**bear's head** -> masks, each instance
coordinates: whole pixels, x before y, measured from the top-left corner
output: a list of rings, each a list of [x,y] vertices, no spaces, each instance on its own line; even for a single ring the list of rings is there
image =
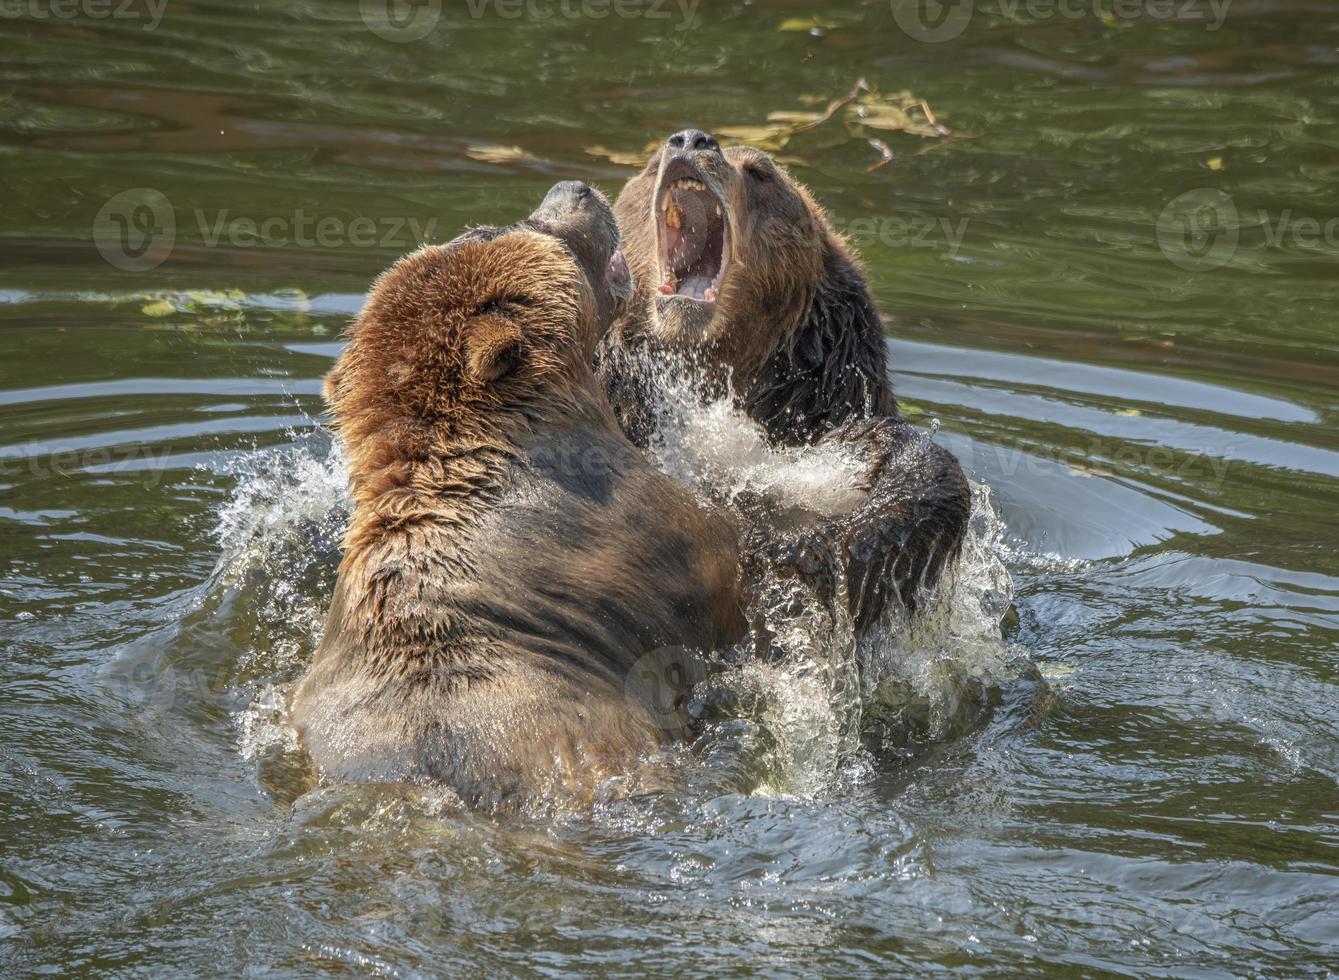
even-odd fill
[[[428,246],[398,261],[376,281],[361,313],[348,332],[348,345],[325,381],[325,393],[347,449],[355,499],[370,499],[408,484],[437,460],[506,451],[514,434],[535,422],[581,411],[599,411],[598,393],[590,367],[595,347],[632,295],[632,282],[618,244],[618,229],[606,199],[583,183],[567,182],[555,186],[532,215],[512,226],[475,228],[446,245]]]
[[[764,151],[743,145],[724,149],[702,130],[686,130],[671,137],[619,194],[615,209],[637,289],[627,317],[615,327],[621,341],[635,343],[639,336],[660,347],[699,357],[704,366],[727,368],[737,393],[774,435],[804,440],[853,415],[895,411],[887,383],[881,324],[856,260],[811,193]]]

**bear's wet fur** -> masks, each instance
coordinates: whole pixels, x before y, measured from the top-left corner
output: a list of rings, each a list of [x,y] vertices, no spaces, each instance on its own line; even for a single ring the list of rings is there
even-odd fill
[[[624,429],[634,441],[645,445],[655,425],[656,388],[668,365],[685,365],[707,399],[731,391],[737,404],[779,445],[799,446],[830,439],[849,444],[869,459],[870,500],[856,513],[775,548],[778,561],[822,587],[844,580],[857,622],[868,625],[892,601],[913,612],[959,554],[970,514],[970,489],[956,458],[900,418],[889,380],[883,328],[857,259],[810,192],[762,150],[740,145],[723,150],[707,133],[688,129],[670,138],[626,185],[614,205],[628,261],[638,283],[632,301],[598,350],[598,370]]]
[[[591,368],[594,348],[629,291],[612,214],[601,196],[582,185],[558,185],[532,217],[507,229],[477,229],[447,246],[430,246],[399,261],[377,281],[325,386],[348,461],[354,508],[323,641],[293,697],[293,718],[307,752],[328,779],[443,783],[474,807],[513,809],[549,800],[590,800],[607,779],[629,773],[667,738],[664,707],[629,677],[644,657],[663,665],[667,648],[684,657],[730,644],[744,633],[736,528],[724,514],[706,508],[654,468],[620,431]]]

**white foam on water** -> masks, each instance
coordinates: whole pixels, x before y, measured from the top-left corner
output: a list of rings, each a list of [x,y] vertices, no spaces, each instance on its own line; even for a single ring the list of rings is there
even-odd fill
[[[249,761],[258,762],[271,752],[296,753],[299,748],[296,730],[288,723],[287,714],[288,686],[266,684],[261,687],[253,702],[231,716],[238,730],[239,746],[242,756]]]
[[[234,570],[283,564],[289,546],[311,536],[311,529],[303,530],[303,525],[317,525],[318,530],[342,535],[351,509],[347,471],[338,440],[321,429],[286,446],[256,453],[235,462],[230,470],[239,479],[229,501],[220,511],[214,532],[221,549],[219,568]]]
[[[1012,601],[1012,581],[1006,566],[1005,527],[991,503],[988,487],[973,483],[970,524],[960,556],[910,624],[901,608],[892,608],[860,638],[841,601],[829,606],[792,580],[763,582],[749,616],[775,634],[771,649],[782,651],[779,660],[746,648],[724,672],[703,686],[706,701],[734,704],[760,729],[750,741],[765,757],[756,760],[753,792],[816,795],[867,769],[865,747],[870,738],[896,749],[942,740],[966,729],[983,714],[990,689],[1015,678],[1026,661],[1021,650],[1004,642],[1001,625]],[[710,498],[733,504],[747,493],[769,496],[786,508],[806,512],[812,520],[841,516],[862,503],[865,463],[857,450],[836,444],[780,449],[770,446],[762,429],[726,397],[706,402],[672,371],[657,379],[663,397],[657,408],[658,429],[650,446],[661,469]]]
[[[660,385],[661,400],[657,412],[658,425],[650,449],[661,469],[678,482],[704,491],[710,497],[732,502],[746,493],[765,495],[786,507],[807,511],[822,517],[833,517],[853,511],[865,497],[863,486],[865,464],[857,453],[837,442],[800,449],[771,447],[762,429],[734,408],[729,396],[703,404],[691,385],[676,378],[666,378]]]
[[[987,691],[1010,681],[1027,664],[1025,651],[1003,639],[1001,623],[1011,607],[1014,584],[1005,563],[1004,535],[1007,529],[992,505],[988,486],[971,483],[972,501],[968,530],[957,563],[947,570],[937,589],[909,624],[896,610],[886,616],[862,651],[862,700],[871,719],[877,719],[885,729],[885,738],[895,743],[934,741],[950,737],[977,718]]]
[[[793,580],[765,582],[749,617],[775,634],[772,646],[781,656],[761,657],[748,647],[698,690],[707,703],[725,703],[757,728],[746,740],[752,754],[748,791],[767,795],[820,796],[865,777],[872,769],[871,750],[914,757],[918,749],[960,736],[984,717],[992,691],[1012,681],[1031,666],[1024,651],[1003,639],[1001,622],[1010,605],[1013,584],[997,549],[1005,528],[989,502],[988,488],[974,484],[971,523],[960,558],[910,624],[900,608],[888,608],[882,620],[859,638],[842,601],[829,606]]]
[[[250,627],[249,641],[233,682],[249,691],[251,702],[233,715],[243,756],[253,761],[297,749],[296,733],[287,723],[286,705],[289,686],[302,673],[319,643],[351,506],[346,468],[339,441],[320,429],[294,437],[292,444],[244,456],[232,465],[237,482],[227,504],[220,510],[215,530],[221,553],[207,588],[213,596],[231,595],[238,608],[234,614],[240,627]]]

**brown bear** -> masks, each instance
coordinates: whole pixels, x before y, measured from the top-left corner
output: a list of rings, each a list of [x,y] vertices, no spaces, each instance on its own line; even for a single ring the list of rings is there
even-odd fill
[[[656,397],[667,364],[686,364],[709,398],[731,390],[739,406],[778,444],[796,446],[829,439],[848,443],[867,457],[869,497],[856,512],[779,543],[773,550],[778,565],[827,588],[842,580],[858,627],[874,621],[891,600],[912,611],[960,551],[970,512],[970,490],[956,458],[899,417],[888,377],[882,326],[857,260],[810,193],[763,151],[742,145],[725,150],[705,131],[686,130],[672,136],[625,186],[614,207],[636,284],[635,296],[598,351],[598,370],[625,430],[634,441],[644,445],[654,425]]]
[[[475,229],[446,246],[429,246],[399,261],[376,282],[325,388],[347,456],[355,507],[323,640],[293,697],[292,717],[311,758],[328,778],[350,781],[414,781],[448,785],[469,805],[512,810],[540,800],[590,798],[605,779],[627,772],[666,737],[656,693],[629,681],[639,660],[666,648],[706,651],[732,644],[744,634],[737,533],[729,517],[705,507],[653,467],[622,434],[591,368],[595,346],[632,293],[613,215],[604,198],[582,183],[559,183],[530,217],[511,227]]]

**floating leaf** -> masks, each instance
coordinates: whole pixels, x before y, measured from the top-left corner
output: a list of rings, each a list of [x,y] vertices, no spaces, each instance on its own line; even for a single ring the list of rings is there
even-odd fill
[[[158,318],[169,316],[176,312],[175,306],[169,301],[165,299],[161,299],[145,304],[142,308],[142,312],[146,315]]]
[[[273,296],[273,302],[283,301],[285,311],[306,313],[310,311],[311,307],[310,299],[303,290],[296,288],[277,289]]]
[[[855,111],[855,116],[861,124],[879,129],[898,131],[904,131],[910,129],[914,124],[908,113],[897,107],[885,105],[866,106],[862,105]]]
[[[201,310],[218,310],[235,311],[241,308],[240,300],[245,299],[245,293],[235,289],[227,292],[215,290],[189,290],[177,298],[184,311],[197,312]]]
[[[868,168],[874,171],[899,155],[882,140],[873,137],[871,130],[887,133],[898,132],[929,139],[958,136],[941,123],[926,101],[905,90],[884,94],[871,86],[861,77],[844,97],[828,101],[823,112],[777,110],[767,113],[767,125],[738,125],[715,128],[719,136],[731,141],[747,143],[775,152],[786,148],[793,138],[802,133],[818,128],[839,117],[850,136],[863,139],[880,154],[880,161]],[[815,105],[823,101],[819,96],[800,96],[801,105]]]
[[[774,125],[770,126],[743,126],[721,127],[716,129],[716,136],[729,140],[746,143],[768,149],[777,149],[784,145],[788,139],[791,131],[789,127],[784,125]]]
[[[822,118],[821,114],[808,112],[775,111],[768,114],[767,121],[775,123],[796,123],[805,124],[817,122]]]
[[[1222,171],[1224,168],[1223,158],[1221,156],[1211,158],[1206,161],[1206,164],[1211,171]]]
[[[871,172],[884,166],[891,162],[895,159],[895,155],[891,149],[883,140],[872,138],[867,140],[870,146],[880,153],[881,159],[867,168],[867,172]]]
[[[1119,416],[1138,417],[1142,415],[1142,413],[1139,409],[1131,408],[1117,409],[1115,414]]]
[[[779,25],[778,32],[799,32],[804,33],[816,29],[831,29],[839,25],[819,17],[815,16],[808,18],[788,18]]]
[[[638,152],[628,152],[613,150],[602,145],[587,147],[584,151],[589,155],[604,158],[616,164],[628,166],[641,167],[658,144],[652,144]]]
[[[517,146],[487,145],[475,145],[467,148],[466,155],[472,159],[490,163],[510,163],[526,159],[529,155],[524,150]]]

